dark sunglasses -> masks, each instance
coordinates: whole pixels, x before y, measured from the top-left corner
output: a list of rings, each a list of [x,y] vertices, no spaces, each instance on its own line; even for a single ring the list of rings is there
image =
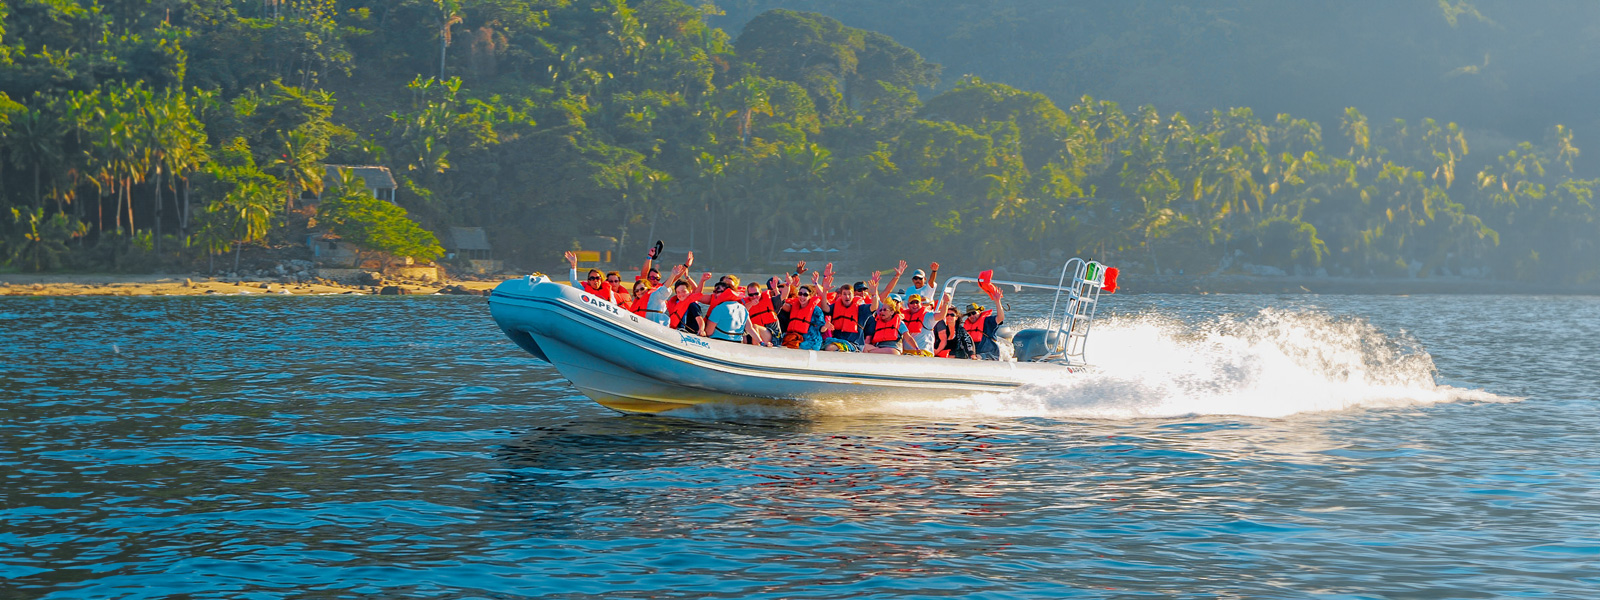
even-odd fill
[[[597,276],[589,276],[587,279],[590,281],[596,281],[601,279],[601,277]]]
[[[803,291],[797,293],[797,296],[804,297],[806,297],[812,295],[808,292]]]
[[[621,279],[619,278],[611,279],[613,278],[608,278],[607,281],[613,283],[620,283]]]

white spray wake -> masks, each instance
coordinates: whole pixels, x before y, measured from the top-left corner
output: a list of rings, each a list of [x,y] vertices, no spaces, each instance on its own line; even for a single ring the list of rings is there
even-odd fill
[[[1485,392],[1437,384],[1433,360],[1415,341],[1388,337],[1363,320],[1334,319],[1322,314],[1267,310],[1246,319],[1220,319],[1194,327],[1157,316],[1110,319],[1096,323],[1088,350],[1095,372],[1068,376],[1012,392],[949,400],[821,407],[827,413],[884,413],[941,417],[967,415],[1101,419],[1167,418],[1194,415],[1230,415],[1273,418],[1301,413],[1421,405],[1460,401],[1506,401],[1511,399]]]

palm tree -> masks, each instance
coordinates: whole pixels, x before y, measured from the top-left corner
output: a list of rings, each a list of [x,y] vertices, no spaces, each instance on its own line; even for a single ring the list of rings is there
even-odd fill
[[[772,115],[773,111],[766,84],[761,78],[747,75],[730,86],[736,108],[727,114],[731,116],[737,114],[739,118],[737,125],[742,147],[747,146],[751,135],[753,116],[758,113]]]
[[[462,22],[462,17],[459,13],[460,5],[459,0],[434,0],[440,11],[440,56],[439,79],[443,80],[445,76],[445,69],[446,51],[452,40],[451,27]]]
[[[293,130],[279,137],[284,151],[280,155],[269,163],[268,168],[276,170],[279,177],[286,185],[288,193],[285,210],[293,210],[295,200],[304,190],[320,194],[323,185],[317,149],[311,136],[300,130]]]
[[[238,272],[240,249],[243,244],[255,242],[265,238],[275,212],[274,190],[258,182],[248,181],[239,185],[221,201],[211,206],[212,210],[220,213],[221,218],[235,251],[234,271]]]
[[[60,141],[64,134],[60,121],[44,113],[42,108],[26,108],[13,115],[10,134],[10,157],[14,165],[20,169],[33,168],[34,206],[42,206],[41,172],[47,164],[52,166],[62,159]]]

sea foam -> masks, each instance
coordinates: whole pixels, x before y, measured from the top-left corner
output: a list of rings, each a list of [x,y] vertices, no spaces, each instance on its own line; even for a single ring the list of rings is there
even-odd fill
[[[1266,309],[1251,316],[1218,318],[1199,324],[1187,324],[1167,316],[1147,315],[1105,319],[1095,323],[1087,353],[1093,372],[1071,374],[1014,391],[947,400],[841,404],[819,407],[828,412],[870,412],[941,417],[965,414],[994,416],[1121,420],[1199,415],[1228,415],[1275,418],[1307,413],[1434,404],[1461,401],[1506,401],[1512,399],[1481,391],[1438,384],[1432,357],[1409,335],[1388,336],[1363,320],[1331,317],[1320,313]]]

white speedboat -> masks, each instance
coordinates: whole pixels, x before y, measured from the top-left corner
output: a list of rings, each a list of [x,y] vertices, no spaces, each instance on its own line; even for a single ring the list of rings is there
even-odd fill
[[[1083,349],[1101,290],[1115,291],[1115,270],[1074,258],[1065,265],[1061,282],[1056,286],[996,280],[993,285],[1055,289],[1057,300],[1045,328],[1003,331],[998,335],[1004,360],[990,361],[768,348],[716,340],[669,329],[574,287],[535,274],[499,284],[488,299],[492,316],[508,337],[535,357],[550,363],[581,392],[608,408],[630,413],[655,413],[707,403],[755,403],[796,404],[811,401],[866,399],[934,399],[1010,390],[1024,385],[1058,380],[1063,374],[1084,372]],[[978,281],[958,276],[945,282],[942,295],[951,298],[960,284]]]

